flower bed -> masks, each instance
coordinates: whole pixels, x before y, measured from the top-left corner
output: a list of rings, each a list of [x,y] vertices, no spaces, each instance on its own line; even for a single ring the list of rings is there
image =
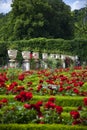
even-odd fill
[[[6,72],[0,74],[0,94],[6,93],[7,94],[16,94],[23,90],[30,91],[35,95],[61,95],[66,96],[64,95],[76,96],[74,95],[81,96],[87,96],[87,90],[86,92],[87,86],[87,69],[83,69],[80,67],[76,68],[73,71],[69,69],[57,69],[53,71],[54,70],[47,70],[31,71],[23,72],[13,69],[12,70],[10,69]]]
[[[22,124],[51,124],[74,125],[87,126],[87,97],[87,89],[86,91],[87,85],[87,68],[83,69],[82,67],[77,67],[79,68],[74,68],[74,70],[68,69],[57,69],[53,71],[54,70],[40,70],[36,71],[32,70],[31,71],[23,72],[21,70],[17,70],[13,68],[11,68],[7,70],[3,70],[0,74],[0,95],[1,93],[0,100],[0,124],[11,124],[15,123]]]

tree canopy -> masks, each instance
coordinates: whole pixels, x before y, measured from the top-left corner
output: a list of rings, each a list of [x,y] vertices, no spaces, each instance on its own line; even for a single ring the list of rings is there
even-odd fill
[[[13,0],[12,9],[13,10],[9,13],[7,19],[6,17],[7,22],[4,21],[4,23],[0,30],[0,38],[6,40],[18,40],[34,38],[40,37],[53,38],[58,38],[69,39],[73,38],[74,34],[74,25],[73,18],[71,14],[70,6],[66,5],[62,0],[23,0]],[[2,34],[6,33],[5,34],[5,35]],[[1,23],[1,19],[0,21]],[[4,19],[5,21],[5,18]]]
[[[75,37],[77,38],[81,37],[79,38],[87,38],[87,8],[85,8],[87,7],[83,8],[79,10],[74,10],[73,14],[74,18],[75,28]]]

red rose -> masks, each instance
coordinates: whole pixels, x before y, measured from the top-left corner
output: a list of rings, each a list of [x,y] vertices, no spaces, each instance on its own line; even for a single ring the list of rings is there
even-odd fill
[[[74,125],[81,124],[81,121],[80,120],[76,120],[71,124]]]
[[[71,111],[70,114],[73,118],[74,119],[76,119],[80,117],[80,115],[78,111]]]
[[[31,105],[29,104],[24,104],[24,107],[27,109],[31,109]]]
[[[61,92],[65,89],[62,87],[61,87],[59,88],[59,92]]]
[[[19,75],[18,79],[22,81],[24,80],[24,74],[20,74],[22,75]]]
[[[2,104],[0,102],[0,110],[2,108]]]
[[[67,86],[65,90],[69,90],[73,88],[71,86]]]
[[[8,103],[8,100],[5,98],[0,101],[3,103]]]
[[[79,90],[75,88],[73,90],[74,93],[79,94]]]
[[[87,98],[84,98],[84,105],[87,106]]]
[[[33,96],[31,92],[26,92],[26,96],[27,100],[29,99],[30,100]]]
[[[63,112],[63,108],[60,106],[56,106],[56,111],[58,114],[62,114],[60,113]]]
[[[37,89],[38,93],[42,88],[42,85],[38,85]]]
[[[55,102],[55,98],[53,97],[51,97],[47,100],[54,103]]]
[[[43,102],[44,101],[38,101],[36,104],[36,105],[41,106],[42,106]]]
[[[82,111],[82,106],[79,106],[77,109],[80,111],[81,109]]]
[[[56,105],[52,102],[48,101],[45,105],[45,108],[50,109],[50,108],[55,109]]]
[[[39,83],[43,83],[43,80],[40,80]]]

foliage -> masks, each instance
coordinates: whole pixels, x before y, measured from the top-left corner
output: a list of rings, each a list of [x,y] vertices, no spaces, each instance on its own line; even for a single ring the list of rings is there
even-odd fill
[[[19,0],[14,0],[12,6],[12,11],[6,16],[2,17],[1,20],[0,19],[2,25],[3,25],[0,30],[0,38],[4,40],[18,40],[34,38],[39,37],[54,38],[58,38],[71,39],[73,36],[74,32],[74,28],[73,19],[71,15],[70,7],[66,5],[63,1],[57,0],[36,0],[29,0],[21,1],[23,0],[17,1]],[[6,20],[6,21],[3,20],[7,19]],[[5,36],[4,34],[5,32]]]
[[[19,70],[14,76],[14,80],[8,81],[11,80],[7,77],[8,75],[8,71],[11,72],[12,70],[7,70],[0,73],[0,91],[1,93],[1,89],[6,88],[7,92],[8,95],[0,95],[0,122],[0,126],[2,126],[1,124],[12,124],[10,123],[27,124],[46,124],[46,128],[48,123],[49,124],[53,124],[57,125],[62,124],[62,128],[64,124],[67,124],[66,129],[76,129],[84,128],[84,130],[86,126],[87,124],[87,117],[86,119],[87,111],[87,97],[82,97],[87,95],[87,93],[84,87],[86,87],[87,68],[77,67],[73,69],[75,70],[65,69],[57,69],[53,71],[49,70],[30,71],[22,72]],[[53,87],[51,90],[57,85],[59,86],[57,91],[62,90],[64,87],[66,91],[65,90],[63,94],[61,91],[56,95],[53,95],[53,93],[49,94],[52,96],[47,95],[44,90],[44,96],[39,96],[40,94],[39,90],[38,93],[34,93],[34,92],[38,86],[40,87],[47,81],[49,88],[52,86]],[[71,92],[71,87],[72,85],[72,90],[74,90],[74,94],[72,96],[68,96],[72,91]],[[81,125],[79,126],[69,127],[71,126],[69,125]],[[3,90],[2,94],[6,93]],[[61,93],[61,96],[58,95]],[[63,95],[67,93],[67,95]],[[18,73],[18,78],[17,76]],[[85,126],[85,127],[81,127],[84,126]]]
[[[73,13],[75,25],[75,37],[77,38],[81,37],[79,38],[86,38],[87,36],[87,7],[83,8],[79,9],[81,10],[74,10]]]
[[[19,129],[24,130],[31,130],[29,129],[35,130],[39,130],[37,129],[41,130],[45,130],[43,129],[48,130],[54,130],[52,129],[59,130],[65,130],[63,129],[68,130],[86,130],[87,128],[86,126],[72,126],[68,125],[54,124],[51,125],[47,124],[38,124],[40,125],[34,124],[35,125],[31,124],[26,124],[28,125],[24,124],[19,124],[21,125],[17,124],[1,124],[0,127],[2,130],[6,130],[10,129],[11,130],[16,130],[14,129],[19,130]]]
[[[28,50],[32,52],[39,52],[39,54],[44,53],[58,54],[62,55],[61,54],[71,55],[75,56],[76,55],[78,56],[80,61],[81,61],[82,64],[84,60],[87,64],[87,57],[86,53],[87,47],[87,39],[80,39],[82,38],[78,39],[69,40],[59,39],[54,39],[50,38],[52,39],[42,38],[32,38],[34,39],[27,40],[11,41],[0,41],[0,58],[1,62],[0,63],[1,65],[5,65],[8,61],[8,56],[7,52],[8,48],[14,48],[18,50],[17,59],[20,63],[21,64],[23,59],[22,56],[21,52],[24,50]],[[32,62],[33,64],[33,61]]]
[[[57,95],[55,96],[56,100],[56,104],[59,104],[64,107],[66,106],[70,106],[70,108],[73,107],[71,108],[75,107],[74,108],[82,105],[82,101],[84,97],[74,96],[67,96],[69,95],[65,96],[59,96]],[[49,96],[48,95],[44,95],[43,97],[43,95],[39,96],[40,95],[34,95],[33,100],[30,101],[30,103],[35,103],[36,101],[43,100],[44,99],[45,103],[49,98]],[[7,99],[11,102],[14,102],[14,96],[16,95],[10,95],[12,94],[8,95],[0,95],[0,99],[6,98]],[[67,110],[65,111],[69,111],[72,110],[66,107]]]
[[[8,77],[10,82],[11,82],[15,81],[18,77],[19,73],[23,72],[22,71],[21,69],[12,68],[8,68],[7,74],[7,78]]]

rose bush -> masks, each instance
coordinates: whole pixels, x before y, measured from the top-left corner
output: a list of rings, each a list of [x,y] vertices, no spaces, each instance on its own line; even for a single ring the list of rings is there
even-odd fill
[[[0,94],[3,95],[13,95],[13,100],[9,102],[8,98],[4,98],[0,99],[0,123],[4,124],[15,123],[22,123],[26,124],[27,123],[50,124],[54,123],[59,124],[86,125],[87,125],[87,96],[87,68],[83,69],[82,67],[77,67],[73,69],[75,70],[68,69],[70,68],[64,69],[55,69],[54,71],[49,69],[45,70],[36,70],[38,71],[32,70],[24,72],[18,70],[17,72],[17,69],[15,74],[14,68],[10,70],[11,69],[8,69],[1,71],[0,76]],[[70,117],[64,117],[64,107],[57,103],[56,102],[56,98],[54,97],[58,95],[63,96],[70,96],[74,97],[75,96],[79,96],[77,97],[83,96],[84,98],[82,105],[75,109],[68,112],[69,116]],[[38,96],[46,95],[51,96],[46,102],[43,98],[43,100],[39,100],[33,103],[33,99],[35,95]]]

